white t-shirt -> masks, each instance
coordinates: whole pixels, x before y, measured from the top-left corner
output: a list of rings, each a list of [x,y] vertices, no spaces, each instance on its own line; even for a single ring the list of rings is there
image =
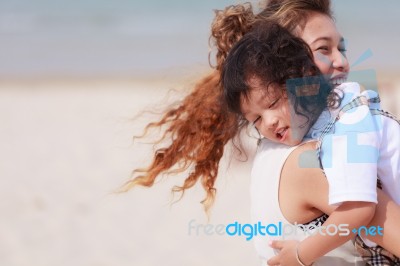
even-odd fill
[[[275,251],[269,246],[269,241],[276,239],[291,239],[302,240],[309,235],[289,223],[283,215],[279,206],[279,201],[278,196],[281,171],[286,160],[290,154],[296,147],[291,147],[263,139],[259,146],[255,157],[251,174],[251,205],[252,223],[261,225],[265,227],[262,231],[264,235],[260,234],[256,235],[253,239],[257,252],[262,261],[261,265],[265,266],[267,260],[275,255]],[[340,247],[330,252],[316,261],[313,265],[337,266],[366,265],[362,261],[355,249],[351,241],[350,241]],[[311,229],[309,233],[315,232]]]
[[[376,190],[377,176],[382,182],[383,190],[398,204],[400,204],[400,125],[394,119],[381,115],[373,115],[369,109],[380,109],[379,103],[371,103],[368,105],[364,104],[340,113],[339,120],[335,122],[328,134],[323,137],[321,147],[320,159],[329,183],[329,204],[337,205],[346,201],[354,201],[377,202],[377,194]],[[369,90],[361,92],[359,83],[344,83],[335,89],[344,96],[341,105],[338,109],[323,112],[307,136],[314,139],[319,138],[327,123],[338,114],[341,108],[352,101],[357,97],[362,96],[366,99],[371,99],[378,96],[377,92]]]

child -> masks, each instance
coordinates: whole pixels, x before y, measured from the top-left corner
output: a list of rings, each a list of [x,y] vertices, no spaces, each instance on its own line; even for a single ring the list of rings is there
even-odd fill
[[[321,138],[321,149],[320,160],[327,176],[330,188],[330,203],[338,206],[323,225],[331,225],[348,224],[350,229],[368,225],[375,211],[377,175],[381,180],[386,191],[399,202],[399,172],[400,168],[399,147],[400,128],[396,121],[385,116],[386,113],[377,110],[378,96],[370,91],[361,93],[359,85],[354,83],[345,83],[335,88],[323,78],[313,61],[312,53],[306,43],[275,24],[259,23],[234,46],[226,59],[222,74],[222,80],[224,88],[224,98],[229,108],[254,125],[262,137],[291,146],[300,144],[306,135]],[[287,265],[296,261],[301,265],[309,265],[321,256],[352,238],[350,234],[346,236],[312,235],[300,243],[288,243],[288,250],[296,249],[290,253],[286,250],[281,250],[289,256],[282,255],[279,261],[274,258],[270,260],[269,264]],[[334,119],[328,124],[323,121],[326,113]],[[393,248],[392,252],[399,257],[400,251]],[[400,263],[395,256],[390,263]],[[322,122],[324,131],[318,130]],[[319,127],[311,128],[314,123]],[[361,156],[356,151],[362,151]],[[323,112],[327,106],[328,110]]]

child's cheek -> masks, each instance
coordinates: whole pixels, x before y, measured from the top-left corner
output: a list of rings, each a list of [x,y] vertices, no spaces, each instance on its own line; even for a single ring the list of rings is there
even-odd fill
[[[292,105],[288,99],[287,97],[286,99],[282,101],[281,106],[281,108],[282,116],[286,118],[290,124],[292,124],[291,121],[293,117],[294,109]]]

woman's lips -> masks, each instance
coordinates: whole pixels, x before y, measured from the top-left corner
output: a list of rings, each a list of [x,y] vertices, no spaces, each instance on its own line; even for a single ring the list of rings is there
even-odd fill
[[[341,75],[334,77],[330,79],[331,85],[332,83],[335,87],[341,85],[341,84],[346,82],[347,80],[347,76],[345,75]]]

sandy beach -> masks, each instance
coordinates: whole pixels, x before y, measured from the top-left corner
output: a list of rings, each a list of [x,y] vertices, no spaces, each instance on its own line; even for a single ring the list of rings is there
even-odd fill
[[[194,219],[196,224],[207,224],[207,218],[202,209],[200,202],[204,195],[200,186],[188,192],[179,203],[170,206],[170,187],[183,181],[182,177],[177,176],[161,181],[152,189],[135,189],[125,194],[111,193],[128,179],[133,168],[148,165],[151,145],[132,143],[132,136],[141,132],[142,124],[153,116],[147,115],[132,121],[139,110],[163,101],[168,91],[175,86],[163,80],[154,82],[89,80],[85,81],[52,81],[2,82],[0,90],[0,114],[2,143],[0,152],[1,198],[0,210],[2,214],[0,221],[0,264],[12,266],[61,266],[150,265],[255,265],[258,261],[251,242],[239,237],[197,235],[194,230],[189,236],[188,223]],[[249,163],[238,167],[231,167],[227,175],[222,175],[218,183],[218,197],[209,222],[213,224],[225,224],[235,221],[249,222]]]
[[[79,266],[138,265],[142,266],[169,265],[258,265],[258,259],[252,243],[244,238],[205,234],[202,230],[190,230],[188,225],[205,225],[207,220],[200,203],[204,195],[199,186],[187,192],[181,201],[171,206],[170,187],[183,181],[182,175],[164,179],[150,189],[138,188],[124,194],[112,194],[116,189],[128,179],[132,170],[148,164],[152,146],[141,142],[132,143],[132,136],[141,133],[144,124],[157,116],[146,114],[132,120],[140,110],[158,110],[169,102],[182,97],[193,83],[186,81],[182,84],[164,79],[150,81],[89,79],[72,81],[51,80],[47,81],[2,82],[0,86],[0,113],[2,145],[0,151],[0,192],[1,198],[0,209],[2,216],[0,220],[0,264],[12,266]],[[236,221],[246,223],[250,221],[249,204],[249,179],[250,163],[239,163],[231,156],[227,156],[221,167],[221,176],[217,183],[218,195],[209,223],[213,225],[226,224]],[[388,108],[394,112],[398,110],[392,95],[396,94],[398,100],[400,82],[392,78],[383,78],[381,82]]]

